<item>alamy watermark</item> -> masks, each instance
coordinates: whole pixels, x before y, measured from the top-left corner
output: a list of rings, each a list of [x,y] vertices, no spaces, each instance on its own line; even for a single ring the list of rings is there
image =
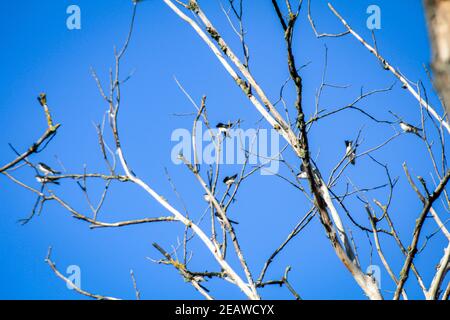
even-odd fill
[[[376,283],[378,288],[381,289],[381,270],[380,266],[376,265],[369,265],[366,270],[366,274],[370,275],[372,278]]]
[[[210,129],[204,130],[203,123],[198,121],[196,126],[195,139],[197,158],[197,163],[209,165],[216,164],[217,160],[221,164],[244,164],[248,156],[248,164],[262,166],[260,171],[262,175],[272,175],[278,173],[279,169],[280,143],[280,135],[273,129],[251,129],[231,128],[225,131],[217,129]],[[193,146],[193,136],[190,130],[183,128],[178,128],[173,131],[171,137],[171,141],[176,143],[172,148],[171,155],[171,159],[173,163],[178,165],[183,163],[181,156],[191,163],[194,163]],[[220,148],[217,147],[220,142]]]
[[[71,5],[67,7],[66,12],[69,15],[66,20],[66,25],[69,30],[80,30],[81,28],[81,10],[79,6],[77,5]]]
[[[81,268],[77,265],[69,265],[66,270],[67,278],[70,282],[71,283],[66,283],[66,285],[69,290],[73,290],[74,286],[81,289]]]
[[[381,29],[381,8],[377,5],[372,5],[368,6],[366,13],[370,15],[367,19],[366,24],[367,28],[371,30],[377,29]]]

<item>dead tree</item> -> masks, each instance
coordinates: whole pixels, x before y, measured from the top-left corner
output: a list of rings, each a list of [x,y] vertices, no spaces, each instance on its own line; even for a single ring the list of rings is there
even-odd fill
[[[97,126],[98,142],[107,172],[60,173],[37,162],[38,153],[42,152],[61,126],[53,124],[45,93],[38,97],[46,115],[48,129],[41,138],[23,153],[16,151],[17,157],[1,168],[0,172],[15,183],[35,194],[38,198],[26,223],[50,201],[55,202],[75,218],[85,222],[92,228],[108,228],[131,227],[136,224],[181,223],[185,229],[182,240],[170,250],[155,242],[153,246],[160,257],[153,262],[172,267],[206,299],[214,299],[213,293],[207,288],[208,279],[217,278],[233,284],[241,290],[246,299],[261,299],[263,290],[266,286],[277,285],[287,288],[297,300],[302,296],[287,279],[292,266],[287,265],[280,279],[266,280],[266,274],[272,263],[291,241],[304,230],[312,219],[319,219],[324,232],[316,237],[326,236],[337,257],[369,300],[389,298],[389,293],[381,291],[373,275],[365,271],[365,262],[360,260],[357,245],[350,228],[367,235],[394,286],[393,299],[409,299],[405,286],[412,273],[426,299],[449,299],[450,285],[444,281],[450,265],[450,237],[443,214],[448,214],[450,203],[446,189],[450,176],[446,156],[446,142],[450,129],[446,115],[441,115],[442,106],[431,106],[421,83],[411,81],[378,52],[376,43],[371,44],[359,35],[333,6],[329,4],[330,16],[342,23],[342,30],[332,33],[320,33],[314,20],[310,0],[271,0],[277,26],[285,44],[287,81],[281,86],[279,101],[271,101],[251,71],[251,49],[247,45],[244,21],[243,0],[229,0],[223,11],[241,43],[237,51],[229,45],[197,1],[161,0],[171,11],[207,45],[231,79],[268,126],[282,137],[285,147],[274,157],[265,161],[279,161],[289,174],[274,174],[305,197],[308,204],[292,230],[268,258],[257,277],[254,270],[257,266],[249,266],[240,241],[242,234],[229,217],[242,184],[263,166],[250,166],[248,160],[252,153],[252,148],[245,149],[246,158],[240,173],[224,179],[225,189],[219,184],[222,179],[220,159],[228,129],[242,126],[240,121],[219,126],[221,130],[215,130],[208,116],[207,97],[193,98],[179,82],[180,89],[194,108],[192,127],[192,160],[179,153],[179,158],[203,191],[207,209],[203,214],[193,214],[185,207],[178,208],[159,193],[157,187],[149,184],[133,171],[122,146],[119,128],[119,112],[121,108],[121,88],[130,77],[122,77],[120,66],[132,37],[137,10],[143,1],[132,1],[133,10],[129,33],[121,49],[114,52],[115,64],[110,74],[110,81],[108,90],[93,70],[92,75],[105,104],[106,114],[102,123]],[[380,63],[380,72],[386,69],[417,102],[417,112],[421,120],[420,128],[410,124],[401,116],[402,110],[390,110],[390,119],[380,119],[360,105],[364,100],[396,90],[395,86],[362,92],[346,105],[324,109],[319,102],[323,92],[331,87],[346,89],[326,82],[327,58],[324,65],[324,75],[316,93],[316,105],[307,105],[304,101],[304,79],[293,49],[295,30],[301,12],[306,12],[309,23],[316,36],[320,39],[350,37],[362,44]],[[406,179],[422,204],[422,210],[416,213],[416,224],[408,237],[399,235],[391,209],[398,177],[391,176],[390,165],[379,160],[373,155],[397,138],[410,134],[422,142],[425,152],[421,153],[430,158],[434,171],[414,177],[405,162],[403,166]],[[362,130],[350,141],[338,162],[328,171],[321,169],[313,155],[311,141],[312,129],[317,127],[325,120],[343,112],[355,112],[361,114],[372,126],[389,126],[393,134],[377,145],[366,146]],[[100,220],[100,212],[112,183],[135,184],[166,210],[167,216],[111,222]],[[438,234],[449,240],[430,285],[422,278],[414,259],[427,247],[427,243],[421,246],[425,224],[435,224],[437,231],[426,239]],[[385,174],[385,185],[364,188],[357,185],[346,175],[349,166],[363,158],[369,159]],[[198,161],[198,147],[195,142],[196,127],[200,123],[206,126],[213,142],[217,159],[216,164],[207,166]],[[216,271],[194,271],[190,266],[191,255],[189,245],[194,236],[200,239],[205,249],[216,261]],[[91,212],[82,213],[55,191],[52,184],[74,181],[87,199]],[[14,177],[14,170],[31,167],[38,174],[40,189]],[[86,181],[94,179],[104,180],[104,191],[98,204],[91,203]],[[389,262],[385,252],[387,246],[396,247],[404,262],[400,269]],[[357,199],[368,220],[362,221],[345,205],[349,198]],[[68,279],[58,271],[49,251],[46,261],[58,277],[69,283]],[[288,102],[283,93],[286,86],[292,86],[295,92],[295,101]],[[76,287],[79,293],[95,299],[115,299],[110,297],[91,293]],[[375,198],[370,192],[385,189],[385,199]],[[173,179],[167,176],[175,195],[181,199]],[[138,299],[140,295],[132,272],[133,283]],[[230,263],[229,255],[234,255],[239,263]],[[346,191],[342,194],[338,191],[343,185]]]

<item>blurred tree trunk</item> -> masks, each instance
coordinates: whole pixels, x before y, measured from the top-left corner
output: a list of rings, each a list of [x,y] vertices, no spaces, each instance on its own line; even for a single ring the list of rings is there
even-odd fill
[[[427,15],[428,26],[433,50],[433,56],[432,67],[435,79],[434,80],[435,85],[444,102],[447,112],[450,112],[450,0],[424,0],[425,7]]]

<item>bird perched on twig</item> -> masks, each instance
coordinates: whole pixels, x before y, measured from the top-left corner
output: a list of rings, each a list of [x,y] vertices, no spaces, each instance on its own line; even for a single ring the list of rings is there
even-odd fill
[[[223,179],[223,183],[228,186],[230,186],[235,183],[237,176],[237,174],[236,174],[232,176],[227,176]]]
[[[43,106],[47,105],[47,98],[45,93],[40,93],[38,97],[37,98],[41,106]]]
[[[418,135],[420,138],[420,136],[419,132],[423,130],[421,129],[420,129],[408,123],[402,121],[401,120],[399,124],[401,129],[406,133],[412,133]]]
[[[319,171],[315,168],[313,166],[312,171],[312,172],[314,179],[315,182],[318,187],[321,187],[322,183],[322,182]],[[300,172],[295,176],[299,179],[308,179],[307,173],[305,169],[303,162],[300,166]]]
[[[223,220],[217,212],[216,211],[215,215],[218,219],[220,223],[223,223]],[[227,217],[228,221],[232,224],[236,224],[236,225],[240,223],[238,222],[233,220]]]
[[[38,170],[40,170],[45,176],[50,175],[56,175],[62,173],[60,172],[55,170],[50,167],[44,163],[40,162],[37,165]]]
[[[216,127],[219,131],[220,132],[226,137],[230,136],[229,135],[229,131],[232,127],[233,125],[230,123],[226,124],[219,122],[216,126]]]
[[[346,150],[346,156],[349,160],[352,165],[355,165],[356,151],[354,147],[353,149],[353,141],[349,140],[345,140]]]
[[[208,195],[210,194],[205,193],[203,196],[204,200],[209,203],[212,202],[212,198]],[[218,218],[219,222],[223,224],[223,220],[220,215],[216,212],[215,211],[215,216]],[[228,221],[233,224],[239,224],[239,223],[235,221],[228,218]]]
[[[44,176],[36,175],[36,181],[42,184],[52,183],[57,185],[61,184],[59,182],[52,179],[46,176]]]
[[[295,176],[299,179],[307,179],[307,172],[305,170],[303,163],[300,166],[300,172]]]
[[[209,203],[210,201],[211,203],[212,199],[208,193],[205,193],[203,196],[204,200]]]

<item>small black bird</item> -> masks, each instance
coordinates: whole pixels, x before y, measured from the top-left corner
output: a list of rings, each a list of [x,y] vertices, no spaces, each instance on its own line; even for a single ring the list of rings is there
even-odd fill
[[[318,187],[321,187],[322,184],[319,172],[316,168],[312,168],[312,172],[314,179],[315,182]],[[300,171],[297,175],[297,178],[300,179],[308,179],[307,173],[304,167],[303,162],[300,166]]]
[[[43,174],[47,176],[48,175],[52,175],[50,174],[56,175],[62,173],[51,168],[47,165],[45,163],[39,162],[37,165],[37,167]]]
[[[220,122],[216,125],[216,127],[219,131],[219,132],[223,133],[225,137],[229,136],[229,129],[233,128],[232,127],[232,123],[224,124]]]
[[[61,184],[59,182],[49,178],[50,177],[44,176],[36,175],[36,179],[39,183],[43,184],[52,183],[57,185]]]
[[[37,98],[39,102],[41,105],[42,106],[47,105],[47,98],[45,93],[40,93],[38,97]]]
[[[237,176],[237,174],[236,174],[232,176],[227,176],[223,179],[223,183],[227,185],[227,186],[231,186],[234,182],[235,183]]]
[[[406,133],[412,133],[418,135],[420,138],[420,136],[419,132],[423,130],[412,125],[402,121],[401,120],[399,124],[401,129]]]
[[[205,193],[203,197],[205,201],[209,203],[212,202],[212,198],[208,195],[210,194]],[[219,222],[223,224],[223,221],[219,214],[216,212],[215,211],[215,216],[218,218]],[[235,221],[228,218],[229,222],[233,224],[239,224],[239,223]]]
[[[297,175],[297,178],[300,179],[307,179],[307,174],[304,167],[303,162],[300,166],[300,171]]]
[[[203,196],[204,200],[209,203],[210,201],[211,203],[212,199],[209,195],[210,194],[205,193]]]
[[[216,212],[215,215],[218,219],[220,223],[223,223],[223,221],[219,214]],[[229,222],[232,224],[239,224],[239,222],[232,220],[231,219],[227,217]]]
[[[353,165],[355,165],[356,152],[354,148],[353,147],[353,141],[349,140],[345,140],[346,150],[346,158],[347,156],[350,161],[350,163]]]

